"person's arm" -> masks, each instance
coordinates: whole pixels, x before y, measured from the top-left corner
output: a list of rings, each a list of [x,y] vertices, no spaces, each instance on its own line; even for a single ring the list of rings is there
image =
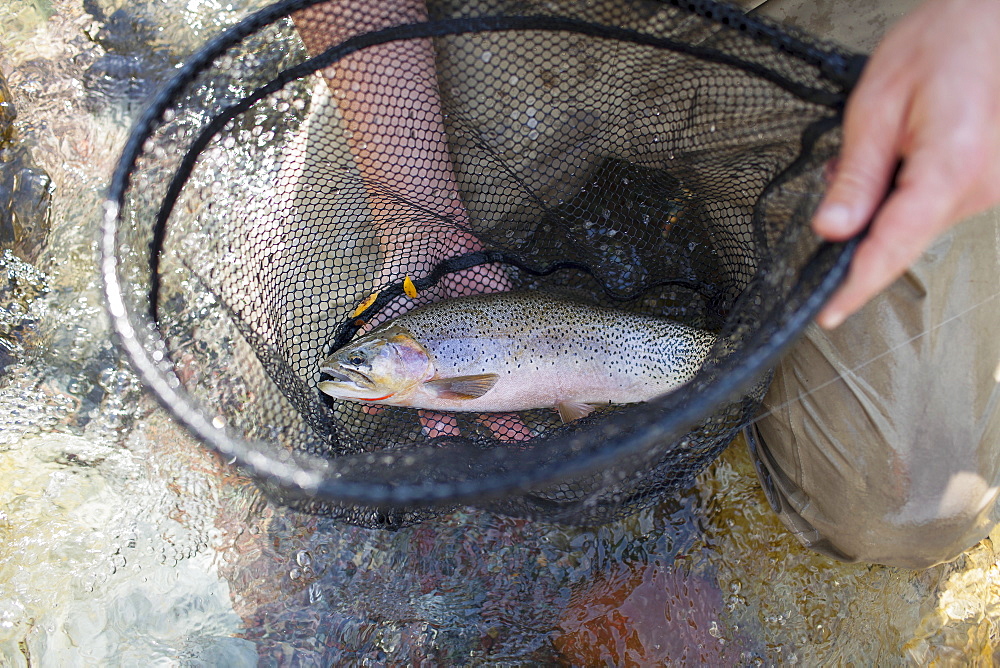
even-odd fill
[[[343,118],[349,146],[361,176],[368,184],[374,222],[378,228],[385,261],[378,284],[401,272],[421,276],[446,258],[482,249],[482,245],[474,235],[454,229],[428,228],[428,218],[413,217],[413,209],[401,209],[398,201],[382,196],[382,186],[416,204],[463,226],[468,220],[456,183],[444,127],[433,44],[427,39],[392,42],[367,48],[346,57],[323,71]],[[314,55],[352,36],[400,24],[427,20],[424,0],[330,0],[293,14],[294,23],[309,53]],[[467,271],[476,280],[462,281],[460,276],[446,278],[446,290],[456,294],[509,289],[509,283],[501,268],[490,265]],[[421,258],[412,258],[414,243],[421,251]]]
[[[834,328],[902,274],[941,233],[964,218],[1000,203],[1000,0],[929,0],[895,25],[875,51],[846,107],[843,146],[829,189],[813,221],[814,230],[827,240],[845,240],[858,232],[871,220],[871,227],[850,268],[847,279],[816,320],[823,327]],[[900,168],[894,184],[891,180],[898,164]]]
[[[371,47],[346,57],[324,71],[344,120],[348,141],[362,177],[387,186],[414,201],[447,215],[464,215],[455,183],[443,123],[433,46],[430,40],[406,40]],[[383,0],[369,2],[354,0],[332,0],[295,13],[294,22],[310,54],[316,54],[352,36],[399,24],[426,20],[427,15],[423,0]]]
[[[475,236],[454,227],[430,226],[428,218],[415,215],[412,207],[402,207],[397,199],[382,197],[382,186],[460,226],[469,222],[455,180],[443,119],[433,43],[427,39],[392,42],[367,48],[346,57],[322,71],[344,120],[348,144],[360,175],[369,186],[369,200],[384,259],[376,285],[404,273],[420,276],[448,258],[484,248]],[[293,20],[308,52],[313,56],[352,36],[396,25],[427,20],[425,0],[331,0],[294,13]],[[500,266],[487,263],[444,277],[442,284],[448,296],[510,290],[510,281]],[[482,419],[500,440],[526,440],[532,432],[516,415],[497,414]],[[433,411],[419,411],[421,425],[429,437],[460,434],[455,417]],[[378,406],[368,406],[365,411],[378,412]]]

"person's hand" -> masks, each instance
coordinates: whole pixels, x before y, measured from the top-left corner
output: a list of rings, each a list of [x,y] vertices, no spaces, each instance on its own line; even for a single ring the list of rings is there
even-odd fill
[[[834,328],[902,274],[939,235],[960,220],[1000,202],[1000,0],[929,0],[895,25],[875,51],[846,107],[843,150],[834,169],[831,185],[812,223],[817,234],[835,242],[854,236],[871,220],[872,224],[853,261],[846,280],[816,319],[823,328]],[[891,181],[898,164],[898,177]]]

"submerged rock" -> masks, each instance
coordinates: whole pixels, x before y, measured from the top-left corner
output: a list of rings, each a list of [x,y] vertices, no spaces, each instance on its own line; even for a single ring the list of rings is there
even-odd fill
[[[10,249],[18,256],[30,262],[37,258],[44,244],[50,225],[50,204],[52,192],[52,182],[47,173],[34,164],[26,147],[18,141],[13,123],[16,115],[10,90],[5,80],[0,75],[0,250]]]
[[[85,71],[83,75],[88,104],[96,113],[111,106],[121,106],[130,113],[138,110],[156,91],[161,82],[173,72],[181,59],[161,39],[162,28],[139,7],[122,7],[108,14],[100,1],[85,0],[84,7],[101,27],[88,35],[103,51]]]
[[[46,276],[31,265],[15,256],[10,249],[4,249],[0,254],[0,378],[4,375],[9,367],[19,360],[32,348],[39,319],[35,302],[48,291]]]

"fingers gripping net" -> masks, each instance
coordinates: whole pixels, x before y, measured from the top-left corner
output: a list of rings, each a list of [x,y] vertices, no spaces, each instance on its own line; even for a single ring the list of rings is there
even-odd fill
[[[122,345],[145,380],[174,415],[221,454],[235,459],[283,503],[370,526],[396,526],[432,516],[456,504],[472,504],[516,515],[592,524],[632,511],[688,484],[754,415],[765,389],[769,366],[815,313],[843,273],[851,248],[818,243],[807,225],[823,189],[823,167],[839,146],[839,114],[860,60],[714,3],[633,2],[593,9],[574,3],[431,3],[430,16],[331,13],[301,0],[272,5],[208,44],[157,97],[134,131],[113,181],[102,245],[110,311]],[[601,408],[588,417],[563,424],[551,408],[505,413],[439,412],[338,400],[318,392],[321,360],[357,334],[423,304],[465,295],[516,289],[564,295],[629,312],[657,315],[719,335],[694,380],[647,403]]]

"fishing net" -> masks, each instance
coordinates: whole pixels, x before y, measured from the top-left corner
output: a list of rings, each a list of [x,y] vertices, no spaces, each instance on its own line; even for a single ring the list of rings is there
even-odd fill
[[[102,242],[103,271],[111,315],[120,343],[147,384],[175,417],[284,504],[366,526],[393,527],[425,519],[463,504],[513,515],[576,523],[599,523],[661,500],[686,485],[753,419],[768,383],[770,364],[807,324],[843,275],[853,246],[820,243],[807,224],[824,188],[824,167],[838,150],[840,113],[863,60],[836,48],[712,2],[475,2],[431,3],[426,16],[371,12],[314,12],[315,1],[295,0],[272,5],[210,42],[180,70],[139,120],[113,179]],[[550,407],[509,414],[462,412],[447,414],[333,399],[317,390],[322,359],[363,331],[423,304],[463,295],[516,289],[548,292],[626,311],[660,316],[719,335],[693,381],[645,403],[606,407],[565,425]]]

